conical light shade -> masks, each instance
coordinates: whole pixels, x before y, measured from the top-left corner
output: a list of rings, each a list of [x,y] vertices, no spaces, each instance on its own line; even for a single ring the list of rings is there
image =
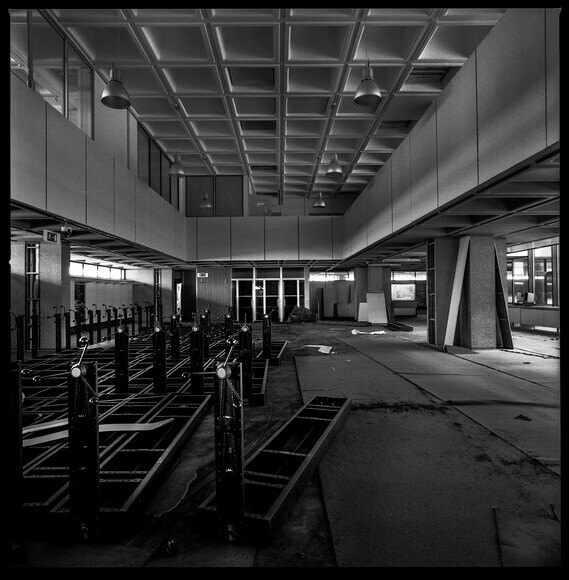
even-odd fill
[[[323,199],[321,191],[319,194],[319,198],[314,202],[313,207],[316,208],[321,208],[326,207],[326,205]]]
[[[332,160],[329,165],[326,172],[327,176],[338,177],[342,177],[343,173],[341,166],[339,162],[337,153],[334,152]]]
[[[178,177],[182,177],[186,176],[181,163],[181,159],[179,154],[176,154],[174,163],[172,164],[170,168],[169,173],[170,176]]]
[[[108,107],[115,109],[127,109],[130,105],[130,99],[127,91],[120,80],[118,80],[118,76],[113,63],[110,73],[110,79],[103,91],[101,99],[101,102]]]
[[[209,199],[207,192],[203,194],[205,195],[204,196],[200,204],[200,209],[208,209],[212,208],[212,205]]]
[[[380,90],[373,78],[373,72],[371,67],[367,66],[364,71],[363,78],[354,96],[354,103],[357,105],[369,107],[376,106],[380,103],[382,97]]]

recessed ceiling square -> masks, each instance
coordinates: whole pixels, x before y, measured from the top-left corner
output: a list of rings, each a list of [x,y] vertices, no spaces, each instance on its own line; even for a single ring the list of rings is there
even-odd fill
[[[300,24],[293,24],[289,26],[288,49],[288,61],[320,61],[324,62],[328,61],[337,62],[342,58],[345,49],[350,28],[346,25],[336,25],[316,26]]]
[[[276,114],[276,102],[275,98],[269,97],[237,97],[232,99],[238,116],[242,115],[271,116]]]
[[[222,99],[215,97],[181,97],[179,100],[183,107],[186,116],[191,117],[199,116],[216,117],[225,117],[226,115],[225,107]]]
[[[287,114],[292,115],[325,116],[329,105],[329,97],[288,97],[286,100],[286,104]]]
[[[452,61],[457,61],[461,62],[467,60],[493,27],[491,26],[451,26],[441,24],[436,31],[419,56],[419,60]]]
[[[275,73],[273,67],[258,67],[233,66],[225,68],[225,71],[231,92],[273,92],[276,86],[275,81]]]
[[[286,90],[290,93],[324,93],[328,94],[336,92],[339,68],[326,66],[318,67],[292,66],[287,68],[287,85]]]
[[[182,67],[164,67],[162,70],[174,93],[216,93],[219,89],[219,85],[213,68],[207,67],[197,67],[186,66]]]
[[[209,57],[201,27],[199,26],[169,26],[165,27],[157,26],[151,27],[142,25],[141,30],[153,52],[155,57],[158,62],[191,62],[208,61]]]
[[[276,44],[275,40],[276,28],[274,25],[241,26],[235,25],[219,25],[214,28],[221,58],[224,61],[250,61],[259,62],[274,61]]]
[[[355,59],[360,61],[381,60],[405,60],[410,54],[424,27],[416,25],[411,26],[401,25],[379,25],[369,24],[365,27],[355,52]]]

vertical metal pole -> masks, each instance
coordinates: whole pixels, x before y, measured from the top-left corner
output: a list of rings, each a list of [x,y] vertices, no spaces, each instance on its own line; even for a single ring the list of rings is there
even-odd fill
[[[31,314],[32,330],[32,358],[37,358],[39,353],[39,315],[35,314]]]
[[[135,308],[132,304],[131,307],[131,334],[133,337],[136,333],[135,326]]]
[[[233,325],[233,321],[230,313],[225,315],[225,326],[224,330],[225,346],[225,355],[228,356],[231,348],[231,338],[233,334],[234,330]]]
[[[244,486],[243,451],[243,416],[241,370],[241,365],[219,363],[214,375],[216,489],[216,513],[219,533],[226,541],[237,541],[243,534],[245,497]]]
[[[129,336],[125,326],[119,326],[115,333],[115,392],[120,393],[128,393],[129,387]]]
[[[204,367],[203,344],[203,333],[199,327],[195,324],[193,324],[190,336],[190,369],[191,377],[190,390],[191,394],[196,394],[200,395],[204,394],[204,380],[203,371]]]
[[[76,344],[78,348],[81,346],[82,330],[82,310],[77,310],[76,312],[75,310],[76,330]]]
[[[179,320],[177,316],[173,315],[171,318],[170,348],[171,358],[180,358],[180,325]]]
[[[243,389],[243,399],[245,405],[249,404],[252,398],[252,372],[253,350],[253,345],[252,326],[244,324],[240,327],[239,336],[239,354],[238,359],[242,366],[240,375],[242,379]]]
[[[68,311],[64,311],[65,333],[65,338],[66,350],[72,349],[71,348],[71,335],[70,314],[72,314]]]
[[[102,339],[101,335],[102,319],[101,314],[101,310],[97,308],[96,312],[96,316],[97,324],[96,322],[97,336],[97,342],[100,343]]]
[[[270,359],[272,354],[271,333],[271,320],[269,314],[263,314],[263,357],[266,359]]]
[[[97,362],[83,363],[71,363],[68,379],[69,465],[69,510],[74,532],[87,541],[95,533],[100,510],[99,501],[100,482],[99,459],[98,393]]]
[[[109,340],[112,338],[113,332],[112,330],[113,326],[112,318],[111,314],[112,312],[111,308],[107,308],[106,311],[107,334],[107,340]]]
[[[209,358],[209,346],[210,338],[209,323],[209,319],[206,311],[206,314],[200,315],[200,327],[202,335],[203,349],[203,355],[204,359]]]
[[[155,325],[153,335],[153,391],[163,393],[167,392],[167,379],[166,350],[166,335],[162,328],[158,325]]]
[[[61,326],[61,314],[57,312],[54,314],[55,334],[55,352],[60,354],[62,345]]]
[[[88,316],[89,320],[88,324],[89,328],[88,327],[89,335],[89,340],[90,344],[94,344],[94,314],[92,310],[88,310]]]

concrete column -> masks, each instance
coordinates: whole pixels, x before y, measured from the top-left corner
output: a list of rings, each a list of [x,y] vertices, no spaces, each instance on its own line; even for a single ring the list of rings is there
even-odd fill
[[[489,236],[470,236],[462,286],[459,290],[460,294],[458,316],[454,338],[454,345],[474,350],[498,347],[496,304],[496,253],[504,276],[506,271],[506,251],[505,242]],[[428,259],[427,284],[428,299],[429,344],[441,349],[445,346],[444,341],[449,317],[460,239],[441,238],[433,240],[432,251]]]
[[[389,320],[393,319],[392,313],[391,286],[391,267],[387,265],[370,265],[368,268],[368,292],[384,292],[386,307],[389,314]]]
[[[359,309],[359,304],[367,301],[368,283],[368,268],[360,267],[354,268],[354,295],[351,297],[354,304],[354,319],[358,321]]]
[[[40,350],[55,350],[55,326],[53,316],[56,311],[54,307],[66,306],[70,304],[70,277],[69,273],[70,255],[70,247],[68,242],[55,243],[41,242],[39,251],[40,309]],[[65,342],[65,337],[62,331],[62,341]]]

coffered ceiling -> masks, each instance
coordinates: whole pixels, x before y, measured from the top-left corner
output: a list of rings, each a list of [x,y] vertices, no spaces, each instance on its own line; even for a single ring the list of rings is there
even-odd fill
[[[245,175],[252,195],[258,196],[260,211],[281,216],[283,204],[306,202],[311,214],[343,214],[379,170],[422,115],[507,10],[503,8],[363,8],[87,9],[48,9],[43,11],[74,40],[105,82],[114,63],[131,98],[131,111],[171,160],[179,153],[186,175]],[[559,156],[525,167],[524,173],[460,201],[440,215],[433,216],[343,262],[310,263],[305,265],[324,267],[352,267],[390,260],[405,264],[405,257],[418,246],[419,268],[424,267],[424,243],[429,237],[487,232],[506,237],[509,244],[533,243],[559,234]],[[357,106],[352,99],[368,62],[383,96],[378,107]],[[118,240],[100,240],[95,234],[84,231],[84,241],[73,248],[98,257],[129,252]],[[131,265],[181,266],[167,257],[131,247]],[[332,155],[337,154],[344,173],[340,179],[325,175]],[[327,209],[312,209],[312,202],[322,192]]]

